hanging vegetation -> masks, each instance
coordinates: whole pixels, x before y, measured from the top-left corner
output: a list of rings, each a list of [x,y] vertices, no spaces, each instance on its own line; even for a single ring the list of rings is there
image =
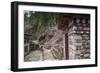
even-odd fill
[[[38,40],[41,36],[42,34],[43,36],[47,33],[44,33],[49,30],[49,28],[55,25],[59,14],[58,13],[54,13],[40,12],[34,12],[34,14],[31,10],[29,13],[30,13],[30,17],[27,17],[27,13],[25,13],[24,17],[25,15],[24,19],[27,26],[28,25],[32,27],[30,30],[32,30],[31,34],[33,34],[33,37]],[[29,31],[29,30],[28,29],[28,31]],[[37,35],[38,35],[38,36],[37,37]]]

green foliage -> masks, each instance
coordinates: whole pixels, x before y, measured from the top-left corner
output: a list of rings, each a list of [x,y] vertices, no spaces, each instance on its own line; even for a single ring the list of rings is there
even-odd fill
[[[30,22],[28,23],[32,25],[29,26],[32,26],[35,28],[34,33],[34,35],[38,35],[42,34],[46,29],[47,31],[49,27],[53,26],[56,21],[59,14],[57,13],[41,12],[37,12],[33,13],[31,11],[31,16],[29,17],[26,16],[27,14],[24,15],[24,21],[26,22]],[[34,21],[35,25],[35,27],[33,24]]]

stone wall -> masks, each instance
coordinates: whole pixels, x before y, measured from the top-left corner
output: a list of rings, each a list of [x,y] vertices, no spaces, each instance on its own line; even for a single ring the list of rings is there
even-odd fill
[[[79,19],[79,22],[80,23],[77,23],[72,26],[69,30],[69,34],[68,32],[69,38],[69,47],[68,45],[69,49],[69,59],[89,59],[90,57],[90,29],[89,24],[81,21],[81,23]],[[78,24],[80,26],[77,27],[76,25]],[[83,26],[84,25],[86,26]],[[73,28],[74,27],[76,28]]]

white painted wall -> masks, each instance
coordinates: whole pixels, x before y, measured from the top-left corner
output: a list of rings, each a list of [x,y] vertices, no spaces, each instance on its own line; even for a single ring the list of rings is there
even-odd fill
[[[11,54],[10,45],[11,45],[10,42],[10,28],[11,30],[10,23],[11,19],[10,6],[10,2],[13,1],[15,0],[12,0],[0,0],[0,73],[11,73],[10,69],[9,71],[10,67],[10,52]],[[40,2],[51,3],[66,4],[72,4],[85,5],[89,5],[98,6],[98,10],[99,12],[97,13],[100,13],[100,7],[99,3],[100,5],[100,0],[21,0],[21,1],[25,1]],[[64,73],[81,73],[79,72],[84,73],[88,73],[86,72],[91,73],[91,72],[95,73],[93,72],[98,73],[100,72],[99,68],[100,70],[100,65],[99,66],[97,67],[86,68],[82,68],[66,69],[55,70],[51,70],[47,71],[49,70],[41,71],[34,71],[37,73],[41,73],[39,72],[44,73],[52,73],[50,72],[55,73],[55,72],[59,73],[63,72]],[[98,17],[98,22],[99,20],[98,24],[100,24],[100,20],[99,22],[100,17]],[[98,46],[98,52],[100,52],[100,48],[99,50],[100,46]],[[99,32],[98,37],[100,37],[100,33]],[[99,60],[98,61],[100,61],[100,58],[99,56]],[[16,1],[20,1],[19,0],[16,0]],[[100,14],[97,15],[100,16]],[[97,26],[100,27],[100,25]],[[97,30],[100,31],[100,29]],[[98,39],[99,41],[100,39],[100,38]],[[97,42],[100,43],[100,41]],[[98,55],[100,56],[100,53]],[[32,71],[29,72],[32,73]],[[100,64],[100,63],[100,62],[99,63]]]

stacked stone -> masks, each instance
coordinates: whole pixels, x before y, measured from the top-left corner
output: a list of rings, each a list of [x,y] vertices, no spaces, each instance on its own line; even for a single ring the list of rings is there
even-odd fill
[[[69,28],[69,34],[68,32],[69,36],[69,47],[68,45],[69,49],[69,59],[89,59],[90,57],[90,24],[89,20],[85,19],[80,19],[76,18],[78,19],[72,20],[72,21]]]

